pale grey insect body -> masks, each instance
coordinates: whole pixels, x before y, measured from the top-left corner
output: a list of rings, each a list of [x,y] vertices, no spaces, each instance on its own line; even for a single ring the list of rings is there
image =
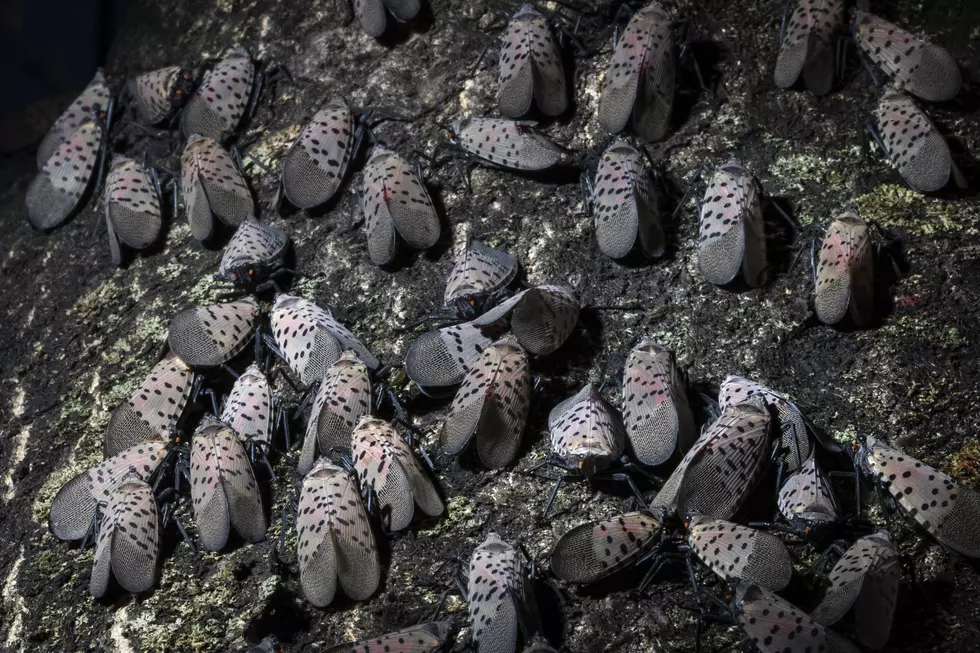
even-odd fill
[[[664,254],[665,240],[659,214],[658,199],[645,166],[643,156],[626,139],[617,139],[602,155],[595,177],[594,191],[596,237],[601,251],[610,258],[621,258],[630,253],[638,239],[645,255],[657,258]]]
[[[532,98],[543,114],[556,117],[566,110],[568,101],[561,50],[545,18],[531,4],[523,4],[512,18],[502,39],[503,44],[500,55],[498,101],[501,113],[512,118],[523,116],[531,109]]]

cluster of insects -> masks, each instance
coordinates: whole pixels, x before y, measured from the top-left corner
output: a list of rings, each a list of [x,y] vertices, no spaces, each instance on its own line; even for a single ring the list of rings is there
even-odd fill
[[[89,591],[98,598],[109,593],[112,578],[125,592],[145,593],[157,582],[161,529],[173,523],[190,545],[220,551],[235,537],[252,543],[266,539],[271,520],[259,486],[274,476],[272,460],[287,460],[301,479],[295,505],[281,516],[283,543],[288,522],[295,524],[299,591],[312,606],[329,606],[339,592],[358,602],[377,594],[382,575],[377,538],[441,516],[447,508],[416,430],[389,381],[392,372],[344,325],[341,312],[282,290],[290,276],[290,235],[260,221],[237,153],[224,147],[250,115],[263,82],[245,48],[233,48],[195,85],[194,74],[174,66],[132,78],[125,94],[138,121],[151,126],[171,121],[185,138],[180,171],[169,172],[195,239],[220,238],[223,224],[233,228],[215,278],[229,301],[189,309],[171,317],[166,351],[126,402],[113,410],[105,436],[107,459],[64,485],[50,508],[50,528],[61,539],[96,543]],[[869,649],[883,648],[891,631],[902,560],[889,531],[869,529],[861,518],[862,476],[890,491],[895,504],[941,545],[963,556],[980,557],[980,494],[871,436],[852,452],[821,433],[787,397],[750,379],[729,376],[721,385],[710,423],[699,431],[673,354],[648,337],[627,352],[618,398],[589,383],[551,409],[547,422],[553,452],[545,463],[562,470],[544,512],[564,481],[624,481],[635,494],[638,510],[572,528],[551,551],[550,576],[570,584],[586,584],[646,563],[642,590],[670,563],[686,564],[698,603],[699,626],[724,619],[742,628],[746,644],[766,653],[858,650],[853,641],[831,629],[853,612],[853,637]],[[447,280],[442,326],[415,337],[400,365],[422,393],[452,400],[438,431],[440,450],[449,457],[473,449],[485,468],[508,467],[518,458],[536,385],[531,364],[563,347],[588,309],[575,289],[554,283],[517,288],[518,258],[471,237]],[[659,194],[640,142],[663,139],[670,128],[679,56],[674,17],[653,1],[634,14],[615,42],[598,101],[597,122],[612,135],[629,128],[638,139],[615,138],[585,177],[599,250],[617,260],[637,250],[654,259],[666,251]],[[115,93],[101,72],[53,126],[38,149],[38,174],[27,192],[28,217],[38,229],[54,229],[77,210],[90,186],[100,194],[113,263],[122,263],[121,244],[142,250],[159,238],[165,205],[156,168],[109,152]],[[498,101],[503,118],[467,116],[448,124],[457,151],[474,161],[504,170],[541,171],[582,161],[521,118],[534,109],[553,117],[568,111],[569,91],[560,43],[544,14],[526,4],[514,14],[502,35]],[[769,279],[763,189],[744,163],[733,156],[714,171],[699,203],[699,271],[712,284],[763,286]],[[459,585],[469,607],[472,642],[482,651],[549,650],[533,591],[537,565],[518,546],[492,533],[475,550]],[[423,175],[402,155],[377,143],[365,159],[361,194],[368,257],[376,266],[391,263],[399,246],[428,250],[440,238],[440,221]],[[323,206],[343,188],[362,142],[365,119],[338,96],[318,110],[280,160],[280,198],[301,209]],[[873,267],[870,226],[849,209],[832,221],[814,258],[814,313],[823,324],[872,322]],[[927,101],[949,100],[961,89],[959,70],[947,51],[869,13],[853,12],[852,33],[866,65],[875,65],[901,89]],[[843,68],[835,41],[844,22],[843,0],[800,0],[784,20],[774,81],[782,88],[802,82],[816,94],[831,92]],[[894,88],[886,91],[875,113],[874,133],[909,187],[937,191],[958,175],[945,140],[914,101]],[[437,620],[331,650],[436,651],[449,643],[456,625]],[[787,544],[810,548],[820,558],[810,575],[830,581],[809,612],[778,596],[796,574]],[[376,37],[386,30],[386,12],[405,22],[419,13],[419,2],[356,0],[354,9],[365,32]],[[733,522],[751,497],[761,493],[774,466],[779,516],[767,523]],[[845,512],[822,464],[848,459],[857,504]],[[279,379],[302,397],[295,416],[306,413],[304,437],[293,443]],[[720,578],[729,591],[713,592],[697,580],[702,567]],[[651,502],[640,488],[665,468],[670,472]],[[179,518],[187,501],[198,545]],[[224,398],[216,377],[235,379]]]

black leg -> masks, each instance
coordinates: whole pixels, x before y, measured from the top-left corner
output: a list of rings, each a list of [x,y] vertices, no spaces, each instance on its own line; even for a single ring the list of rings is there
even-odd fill
[[[547,518],[556,495],[561,485],[566,477],[563,475],[558,478],[551,492],[549,497],[545,508],[542,514],[542,518]]]

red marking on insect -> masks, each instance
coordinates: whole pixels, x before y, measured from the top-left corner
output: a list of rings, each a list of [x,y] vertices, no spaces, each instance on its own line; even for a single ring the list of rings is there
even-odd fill
[[[905,295],[898,298],[896,302],[897,306],[904,308],[917,307],[923,305],[926,301],[928,297],[926,293],[917,293],[912,295]]]
[[[384,193],[384,198],[386,202],[391,200],[391,193],[389,189],[385,188]]]

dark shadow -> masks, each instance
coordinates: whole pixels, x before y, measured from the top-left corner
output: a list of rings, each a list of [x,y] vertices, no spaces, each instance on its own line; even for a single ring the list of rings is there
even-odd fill
[[[793,221],[793,206],[788,198],[780,197],[768,197],[763,206],[763,218],[765,227],[768,271],[767,284],[779,275],[787,272],[793,260],[795,253],[793,246],[796,241],[799,229]]]
[[[283,586],[278,586],[265,601],[265,605],[260,613],[251,619],[245,629],[243,636],[249,644],[256,644],[270,634],[276,636],[281,642],[292,642],[296,635],[309,630],[310,626],[310,620],[305,614],[306,610],[305,606]]]
[[[417,14],[411,21],[403,23],[398,21],[390,12],[386,12],[386,28],[384,33],[376,39],[383,47],[394,48],[405,43],[416,34],[424,34],[430,30],[434,24],[434,14],[428,1],[423,1]],[[360,23],[355,20],[356,27],[360,30]]]

